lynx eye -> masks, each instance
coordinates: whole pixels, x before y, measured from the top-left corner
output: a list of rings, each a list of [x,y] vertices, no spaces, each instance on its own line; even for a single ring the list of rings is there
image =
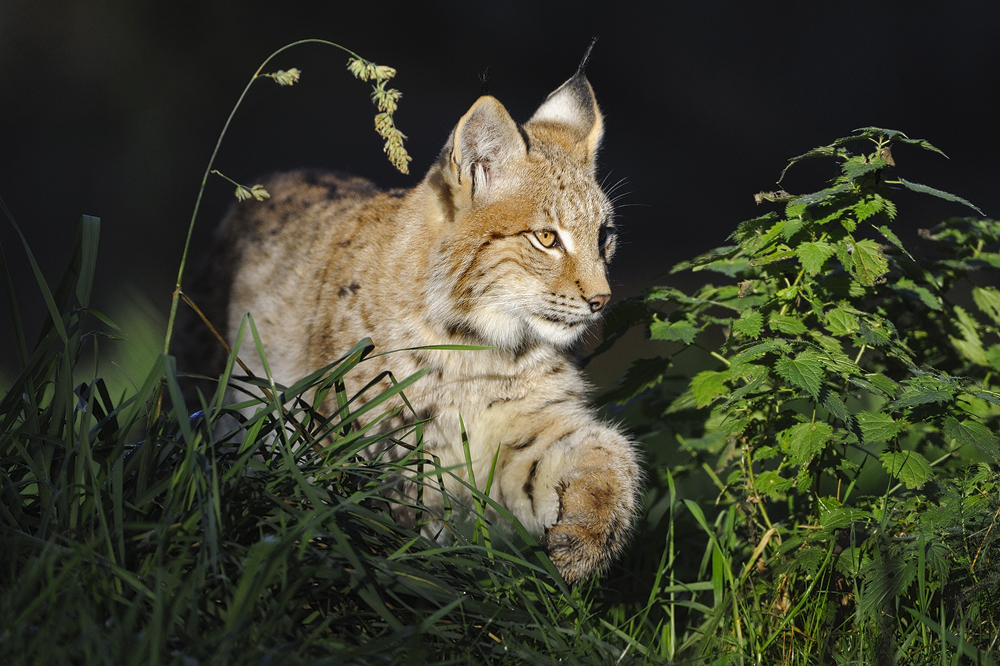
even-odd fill
[[[604,226],[599,229],[598,244],[598,250],[602,258],[608,260],[610,255],[614,253],[614,244],[617,232],[614,227]]]
[[[547,230],[543,230],[534,232],[535,237],[544,248],[552,248],[558,246],[558,238],[554,231]]]

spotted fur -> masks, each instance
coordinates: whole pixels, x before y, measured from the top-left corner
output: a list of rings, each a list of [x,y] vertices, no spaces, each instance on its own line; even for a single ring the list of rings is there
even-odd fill
[[[349,380],[348,390],[357,390],[388,368],[399,378],[426,367],[431,373],[406,391],[415,412],[435,416],[424,428],[425,450],[464,474],[460,417],[468,433],[476,479],[482,486],[497,455],[492,496],[541,537],[549,555],[566,580],[578,581],[605,567],[622,550],[635,515],[640,475],[633,445],[618,429],[599,420],[586,402],[587,384],[572,359],[572,347],[600,316],[610,297],[606,268],[616,249],[612,204],[593,177],[604,124],[588,80],[580,72],[549,96],[528,122],[519,127],[496,99],[485,95],[462,117],[427,177],[412,190],[379,191],[367,180],[328,173],[300,171],[275,175],[263,183],[272,196],[264,203],[249,201],[237,205],[218,230],[213,295],[207,298],[230,341],[246,312],[253,313],[275,380],[288,384],[341,356],[355,341],[369,335],[380,351],[447,344],[490,345],[489,351],[417,350],[368,359]],[[263,372],[251,353],[243,354],[255,372]],[[441,497],[425,497],[429,506],[441,508]],[[459,483],[449,490],[466,495]]]

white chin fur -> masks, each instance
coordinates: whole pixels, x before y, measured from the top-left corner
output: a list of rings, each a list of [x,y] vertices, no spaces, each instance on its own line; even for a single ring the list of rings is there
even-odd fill
[[[567,347],[578,341],[589,326],[585,323],[571,327],[552,322],[536,316],[530,316],[528,320],[530,327],[539,338],[559,347]]]
[[[502,348],[514,348],[523,345],[527,338],[533,338],[561,348],[570,346],[577,341],[587,329],[586,322],[574,327],[568,327],[531,314],[515,314],[490,308],[481,308],[473,314],[470,322],[476,330],[493,345]]]

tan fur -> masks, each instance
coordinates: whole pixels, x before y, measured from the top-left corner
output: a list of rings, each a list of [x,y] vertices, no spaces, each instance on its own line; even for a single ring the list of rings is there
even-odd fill
[[[444,344],[492,345],[489,351],[422,350],[392,354],[365,361],[349,380],[352,394],[385,369],[400,378],[425,367],[431,372],[405,392],[416,413],[435,417],[424,429],[424,447],[448,466],[464,464],[459,416],[468,431],[476,481],[483,487],[499,446],[492,496],[538,534],[563,577],[575,582],[605,567],[622,549],[636,510],[640,474],[633,446],[618,430],[599,421],[585,400],[587,386],[569,352],[611,296],[605,272],[615,246],[611,204],[593,177],[604,123],[587,80],[580,72],[552,94],[521,129],[497,100],[484,95],[460,121],[437,162],[413,190],[378,191],[367,180],[325,173],[297,172],[276,175],[264,183],[273,197],[265,203],[250,201],[237,205],[218,231],[218,259],[212,298],[230,341],[247,311],[253,314],[275,380],[286,385],[340,357],[356,341],[369,335],[380,351]],[[424,496],[425,503],[440,508],[442,499]],[[451,492],[467,495],[457,483]],[[257,359],[252,371],[264,374]]]

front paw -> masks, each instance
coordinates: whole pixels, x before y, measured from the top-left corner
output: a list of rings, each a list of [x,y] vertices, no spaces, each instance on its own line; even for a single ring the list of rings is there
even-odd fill
[[[605,569],[621,552],[628,540],[636,510],[638,490],[637,483],[638,472],[621,474],[609,469],[594,469],[575,475],[559,484],[556,489],[559,500],[559,512],[555,523],[546,529],[542,544],[551,560],[566,581],[573,584]]]

